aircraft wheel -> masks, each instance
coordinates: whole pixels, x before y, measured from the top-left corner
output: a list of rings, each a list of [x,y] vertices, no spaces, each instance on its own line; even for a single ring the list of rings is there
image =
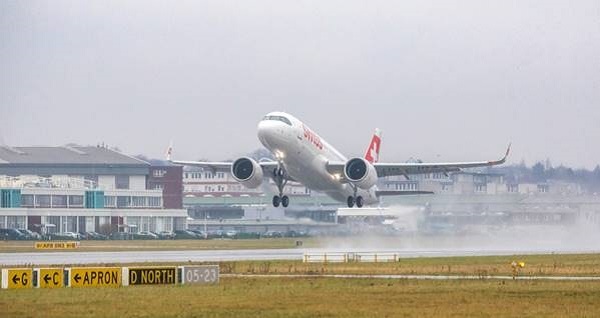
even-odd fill
[[[273,197],[272,203],[274,207],[279,207],[281,200],[281,198],[277,195]]]
[[[286,195],[284,195],[281,199],[281,203],[283,207],[288,207],[289,203],[289,197]]]
[[[353,197],[351,196],[349,196],[347,200],[347,204],[349,208],[352,208],[354,205],[355,201]]]
[[[358,196],[356,199],[356,205],[358,208],[362,208],[363,206],[364,201],[362,197],[363,196]]]

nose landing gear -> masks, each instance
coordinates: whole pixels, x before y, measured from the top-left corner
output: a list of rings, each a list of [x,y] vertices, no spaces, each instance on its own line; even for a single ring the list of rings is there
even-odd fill
[[[289,198],[287,195],[283,195],[283,190],[288,181],[285,175],[285,171],[280,167],[273,169],[273,174],[272,176],[280,194],[274,196],[272,202],[274,207],[279,207],[280,203],[284,207],[288,207],[289,203]]]

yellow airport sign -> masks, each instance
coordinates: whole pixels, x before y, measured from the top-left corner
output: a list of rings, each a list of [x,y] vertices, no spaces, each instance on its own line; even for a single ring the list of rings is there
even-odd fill
[[[78,248],[80,243],[76,241],[69,241],[67,242],[35,242],[35,246],[34,244],[35,249],[74,249]]]
[[[64,272],[62,268],[40,268],[38,271],[38,278],[37,276],[38,281],[37,288],[59,288],[64,287]]]
[[[69,286],[74,287],[117,287],[121,286],[122,280],[121,271],[121,267],[100,267],[96,268],[86,267],[80,267],[78,268],[71,268],[69,278]]]
[[[15,268],[13,269],[2,269],[2,288],[8,289],[32,288],[33,272],[32,268]]]

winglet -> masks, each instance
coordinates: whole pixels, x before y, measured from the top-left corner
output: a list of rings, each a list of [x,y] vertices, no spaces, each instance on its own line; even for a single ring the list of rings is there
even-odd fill
[[[513,143],[509,143],[509,144],[506,151],[505,155],[500,159],[495,161],[488,161],[488,165],[496,165],[505,163],[505,162],[508,157],[510,153],[511,145]]]
[[[500,162],[504,163],[509,155],[510,154],[511,144],[513,143],[509,143],[508,147],[507,148],[506,152],[504,156],[500,161]]]
[[[489,162],[494,165],[498,164],[502,164],[505,163],[505,162],[508,157],[510,153],[511,145],[513,143],[509,143],[509,144],[506,151],[504,156],[499,160],[494,162]]]
[[[166,160],[170,162],[171,162],[171,157],[172,153],[173,143],[171,140],[168,149],[167,147],[166,156]]]
[[[510,153],[511,145],[513,143],[509,143],[509,144],[506,151],[504,158],[504,160],[508,157]]]

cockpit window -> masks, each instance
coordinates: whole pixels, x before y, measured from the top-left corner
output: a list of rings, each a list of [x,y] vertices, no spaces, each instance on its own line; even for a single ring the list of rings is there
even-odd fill
[[[264,117],[263,120],[274,120],[283,122],[290,126],[292,126],[292,125],[291,121],[287,118],[283,116],[280,116],[268,115]]]

